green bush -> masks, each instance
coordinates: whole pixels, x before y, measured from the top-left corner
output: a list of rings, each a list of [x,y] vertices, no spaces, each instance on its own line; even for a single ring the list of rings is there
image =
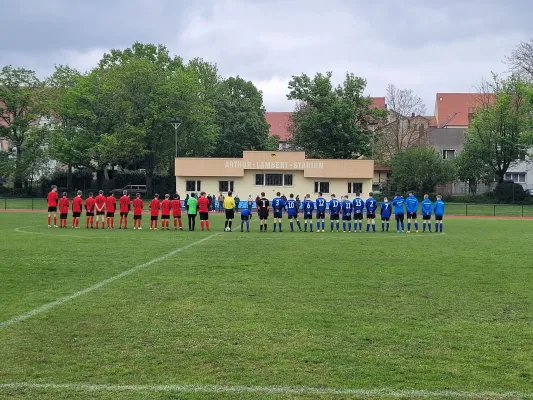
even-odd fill
[[[497,185],[493,193],[496,201],[499,203],[520,203],[527,199],[529,195],[523,188],[520,184],[515,183],[511,182],[502,182]]]

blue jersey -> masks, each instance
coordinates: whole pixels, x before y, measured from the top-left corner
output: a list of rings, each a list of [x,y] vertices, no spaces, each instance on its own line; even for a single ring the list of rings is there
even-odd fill
[[[320,197],[316,199],[316,206],[317,212],[321,213],[325,213],[326,207],[326,201],[324,198]]]
[[[390,218],[392,210],[392,205],[388,201],[386,202],[381,203],[381,211],[380,209],[381,218]]]
[[[404,206],[405,200],[403,196],[398,196],[393,199],[393,201],[394,211],[395,215],[399,215],[404,214]]]
[[[312,213],[314,209],[314,204],[312,200],[306,199],[303,203],[303,211],[304,215],[312,215]]]
[[[422,214],[422,215],[426,216],[429,215],[429,217],[432,213],[432,204],[431,200],[427,199],[424,199],[421,204]]]
[[[297,215],[298,212],[297,207],[296,200],[292,199],[288,199],[285,205],[285,207],[288,213],[288,215]]]
[[[413,194],[412,196],[410,195],[405,201],[406,211],[409,213],[416,213],[418,209],[418,200]]]
[[[329,204],[330,213],[333,215],[339,214],[340,210],[340,202],[336,199],[332,199]]]
[[[434,212],[435,216],[444,216],[444,211],[445,205],[443,201],[441,200],[437,200],[435,203],[434,208]]]
[[[375,214],[377,206],[377,201],[372,197],[368,199],[367,198],[365,205],[367,212],[367,214]]]
[[[283,199],[277,197],[272,200],[272,206],[275,211],[277,211],[282,212],[284,205]]]
[[[343,216],[351,216],[352,212],[352,202],[349,200],[344,200],[342,203],[342,208]]]
[[[241,216],[245,217],[249,217],[253,214],[252,213],[251,211],[247,209],[243,209],[241,212]]]
[[[363,200],[360,198],[355,198],[353,201],[354,214],[362,214],[364,209],[365,204]]]

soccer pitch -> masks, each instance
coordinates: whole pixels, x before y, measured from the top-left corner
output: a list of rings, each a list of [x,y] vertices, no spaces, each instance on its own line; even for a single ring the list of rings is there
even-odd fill
[[[251,224],[252,233],[223,233],[223,216],[211,215],[211,232],[184,232],[149,231],[145,215],[143,231],[123,230],[47,229],[45,213],[0,213],[0,399],[296,399],[399,398],[533,398],[533,220],[445,219],[444,234],[350,233],[291,233],[285,220],[283,233],[260,233],[256,216]]]

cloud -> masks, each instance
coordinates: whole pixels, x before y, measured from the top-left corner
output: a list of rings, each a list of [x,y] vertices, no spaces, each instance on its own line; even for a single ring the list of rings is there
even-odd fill
[[[292,110],[293,103],[286,100],[287,84],[292,75],[332,71],[338,84],[348,70],[366,78],[368,95],[383,96],[388,82],[402,88],[411,88],[424,99],[429,111],[433,109],[436,92],[463,92],[474,91],[481,78],[489,76],[491,71],[501,72],[506,69],[502,61],[520,41],[529,39],[533,7],[524,0],[493,3],[474,0],[452,0],[436,3],[419,0],[369,2],[365,1],[273,0],[199,0],[185,4],[170,0],[127,0],[107,1],[28,0],[24,2],[12,2],[0,17],[0,24],[5,32],[17,32],[4,41],[0,64],[19,65],[36,70],[41,77],[52,73],[54,64],[69,64],[82,70],[93,68],[104,52],[114,48],[124,48],[136,41],[165,44],[174,53],[188,59],[198,56],[216,63],[224,76],[239,75],[254,82],[263,92],[267,110]]]

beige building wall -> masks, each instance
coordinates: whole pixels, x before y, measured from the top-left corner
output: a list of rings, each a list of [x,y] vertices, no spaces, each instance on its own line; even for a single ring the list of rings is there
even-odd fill
[[[329,192],[324,194],[328,198],[332,193],[338,197],[348,194],[353,198],[353,193],[348,193],[348,183],[352,184],[352,192],[355,188],[354,183],[361,184],[363,194],[369,193],[372,189],[372,181],[374,164],[372,160],[315,160],[305,159],[304,152],[244,152],[242,159],[218,159],[180,158],[176,159],[176,187],[179,194],[183,196],[188,193],[203,191],[209,194],[220,194],[219,181],[233,181],[233,192],[243,200],[247,199],[250,194],[253,198],[263,192],[270,198],[275,196],[278,191],[287,196],[292,193],[303,198],[307,193],[316,198],[315,182],[329,182]],[[279,186],[261,185],[256,185],[256,174],[292,174],[292,185]],[[194,184],[194,190],[187,190],[187,181],[200,181],[200,188]]]

